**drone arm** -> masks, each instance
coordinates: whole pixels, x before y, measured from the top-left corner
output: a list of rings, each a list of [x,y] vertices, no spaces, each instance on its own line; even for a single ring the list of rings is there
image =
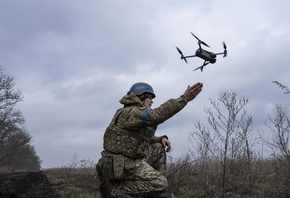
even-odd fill
[[[202,50],[201,43],[202,42],[198,41],[199,49]]]
[[[205,66],[210,63],[208,61],[204,61],[203,65],[193,70],[194,71],[198,70],[198,69],[202,70],[200,71],[203,72],[204,65]]]
[[[196,55],[192,55],[188,56],[184,56],[184,58],[187,58],[196,57]]]
[[[226,57],[227,55],[227,51],[226,51],[222,53],[217,53],[214,55],[225,55],[222,57]]]
[[[201,66],[197,68],[192,71],[195,71],[202,68],[204,66]]]
[[[215,55],[222,55],[226,53],[224,53],[215,53]]]

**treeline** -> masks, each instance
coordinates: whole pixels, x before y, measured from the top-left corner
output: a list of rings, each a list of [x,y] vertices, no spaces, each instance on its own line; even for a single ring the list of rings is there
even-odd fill
[[[246,106],[249,100],[244,96],[239,96],[237,93],[228,91],[221,91],[218,96],[217,100],[209,99],[210,105],[204,108],[205,116],[205,122],[197,121],[194,124],[194,129],[190,134],[189,138],[192,144],[189,154],[169,164],[168,171],[168,179],[170,186],[170,190],[181,197],[286,197],[290,197],[290,113],[289,104],[277,104],[272,111],[267,117],[264,129],[253,129],[252,124],[253,120],[252,116],[247,113]],[[262,151],[267,150],[267,155]]]
[[[25,120],[20,110],[15,109],[15,105],[23,99],[22,92],[14,90],[14,79],[8,75],[4,73],[4,72],[0,65],[0,168],[8,168],[13,170],[17,169],[32,170],[39,170],[41,161],[37,155],[35,149],[31,144],[32,138],[25,128]]]

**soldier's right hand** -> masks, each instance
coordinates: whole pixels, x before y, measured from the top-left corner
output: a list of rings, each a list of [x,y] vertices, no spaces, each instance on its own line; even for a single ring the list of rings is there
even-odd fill
[[[202,91],[203,83],[197,82],[199,83],[194,84],[196,85],[190,86],[188,85],[187,89],[186,89],[184,94],[188,97],[187,98],[188,102],[192,100]]]

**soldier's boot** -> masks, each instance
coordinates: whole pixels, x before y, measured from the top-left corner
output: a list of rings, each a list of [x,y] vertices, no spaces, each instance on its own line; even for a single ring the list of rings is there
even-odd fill
[[[108,183],[101,183],[100,188],[101,198],[110,198],[110,194],[109,185]]]
[[[152,198],[169,198],[169,196],[165,193],[163,193],[158,195],[152,196],[150,197]]]

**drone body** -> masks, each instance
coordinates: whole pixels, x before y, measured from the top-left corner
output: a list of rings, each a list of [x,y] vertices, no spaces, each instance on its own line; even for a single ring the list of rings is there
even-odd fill
[[[191,33],[198,41],[199,48],[196,50],[195,55],[184,56],[180,49],[177,47],[176,47],[181,56],[181,59],[184,59],[187,64],[187,59],[185,58],[198,57],[204,60],[204,61],[203,65],[199,67],[194,70],[195,71],[199,69],[200,69],[202,73],[203,70],[203,67],[210,63],[212,63],[212,64],[216,62],[216,56],[219,55],[225,55],[222,57],[226,57],[227,55],[227,48],[225,43],[223,41],[224,52],[222,53],[216,53],[210,52],[201,48],[201,44],[205,45],[205,46],[209,47],[207,44],[199,39],[191,32]]]
[[[215,63],[216,61],[216,54],[213,53],[205,50],[203,49],[197,49],[195,55],[203,59],[204,60],[209,61],[211,63]]]

